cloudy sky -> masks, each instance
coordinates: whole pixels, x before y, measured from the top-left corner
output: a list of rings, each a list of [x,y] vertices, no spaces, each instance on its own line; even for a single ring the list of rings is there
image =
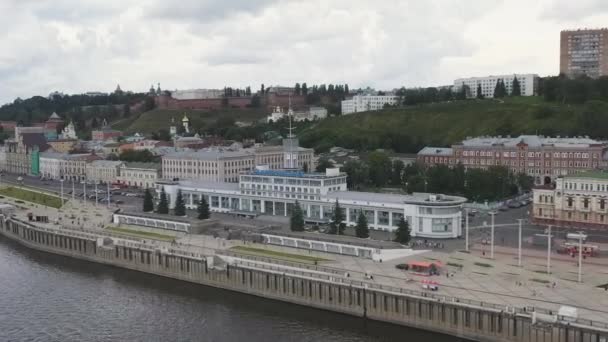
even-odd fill
[[[296,82],[321,83],[348,83],[352,88],[369,86],[382,89],[403,86],[425,86],[449,84],[457,77],[507,73],[537,73],[541,75],[557,74],[559,65],[559,30],[564,29],[607,26],[608,20],[608,1],[604,0],[372,0],[181,0],[177,1],[157,0],[0,0],[0,16],[3,28],[0,32],[0,103],[36,95],[46,95],[55,90],[70,93],[89,91],[112,91],[118,82],[124,90],[144,91],[160,81],[162,89],[221,88],[225,85],[258,88],[260,83],[290,85]]]

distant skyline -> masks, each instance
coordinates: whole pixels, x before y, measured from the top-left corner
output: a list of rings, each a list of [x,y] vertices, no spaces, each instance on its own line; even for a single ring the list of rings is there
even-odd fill
[[[461,77],[519,73],[536,73],[542,76],[559,74],[559,32],[565,29],[608,27],[608,0],[491,0],[466,2],[446,0],[385,0],[381,1],[355,0],[238,0],[228,1],[194,0],[169,1],[93,0],[81,1],[59,0],[51,1],[5,0],[0,2],[0,16],[4,27],[0,35],[0,104],[37,95],[46,96],[54,90],[71,94],[92,91],[112,92],[118,83],[123,90],[144,91],[160,82],[163,89],[247,87],[257,90],[261,84],[290,86],[300,81],[311,84],[348,83],[351,88],[370,86],[379,89],[446,85]]]

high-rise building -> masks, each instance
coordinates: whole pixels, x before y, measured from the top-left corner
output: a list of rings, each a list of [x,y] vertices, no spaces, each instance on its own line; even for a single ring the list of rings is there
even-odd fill
[[[570,77],[574,77],[580,75],[586,75],[593,78],[601,76],[608,75],[608,57],[605,53],[608,48],[608,28],[601,29],[590,29],[568,30],[561,31],[560,38],[560,72]]]

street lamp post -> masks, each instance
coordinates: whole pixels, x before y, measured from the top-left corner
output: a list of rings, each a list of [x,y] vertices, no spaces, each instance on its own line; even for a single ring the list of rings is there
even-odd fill
[[[97,182],[96,180],[94,184],[95,198],[95,206],[99,205],[98,204],[98,193],[97,186]]]
[[[83,185],[83,203],[87,204],[86,203],[87,198],[86,195],[86,180],[84,180],[82,181]]]
[[[468,251],[469,251],[469,217],[468,212],[469,214],[469,209],[467,208],[465,208],[465,250]]]
[[[109,181],[106,182],[107,186],[107,204],[109,208],[110,206],[111,200],[110,183]]]
[[[518,266],[521,267],[522,267],[522,225],[523,219],[518,219],[519,223],[518,238]]]
[[[72,201],[74,201],[75,197],[75,187],[74,180],[72,177]]]
[[[548,227],[548,232],[547,237],[548,241],[547,254],[547,274],[550,274],[551,272],[551,230],[552,226],[550,224]]]
[[[62,206],[64,202],[64,186],[63,188],[64,179],[62,178],[60,179],[61,189],[61,202]]]
[[[491,213],[490,211],[491,219],[491,246],[490,255],[491,259],[494,259],[494,234],[495,226],[494,217],[496,213],[493,210]]]
[[[582,283],[582,241],[583,233],[580,231],[578,232],[579,236],[578,259],[578,282],[581,283]]]

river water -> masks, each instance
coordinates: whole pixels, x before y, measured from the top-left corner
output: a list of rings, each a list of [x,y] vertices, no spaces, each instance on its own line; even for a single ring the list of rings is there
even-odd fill
[[[59,342],[84,341],[242,341],[250,342],[311,341],[459,341],[456,338],[393,325],[367,321],[362,319],[207,287],[30,250],[0,236],[0,341],[55,341]]]

